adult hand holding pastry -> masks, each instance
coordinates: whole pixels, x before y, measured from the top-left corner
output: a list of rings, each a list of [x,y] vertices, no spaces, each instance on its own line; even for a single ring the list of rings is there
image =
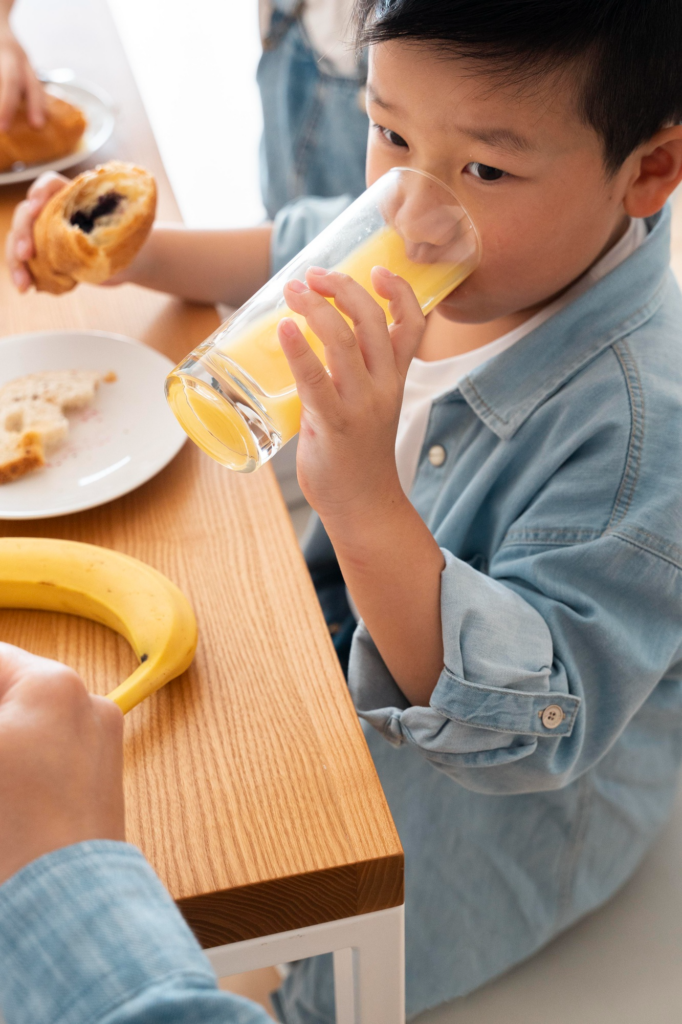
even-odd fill
[[[103,283],[128,266],[140,250],[152,227],[156,208],[156,186],[152,174],[134,165],[113,161],[80,175],[72,182],[56,174],[47,174],[38,179],[29,190],[26,200],[17,207],[7,242],[7,258],[14,283],[20,291],[26,291],[32,284],[39,290],[60,294],[73,289],[78,282]]]

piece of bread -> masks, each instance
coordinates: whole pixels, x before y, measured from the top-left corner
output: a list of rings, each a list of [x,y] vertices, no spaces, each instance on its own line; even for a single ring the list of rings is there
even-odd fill
[[[20,435],[16,433],[0,431],[0,485],[11,482],[30,471],[43,466],[45,462],[43,449],[38,435],[30,432]]]
[[[65,412],[84,408],[90,404],[101,381],[113,381],[117,378],[111,373],[104,375],[96,371],[62,370],[31,374],[11,381],[0,388],[0,484],[10,482],[30,471],[45,464],[45,453],[51,451],[66,439],[69,427]]]
[[[39,215],[34,226],[36,256],[28,262],[37,290],[58,294],[71,290],[78,282],[101,283],[129,265],[145,241],[153,223],[156,207],[156,186],[152,174],[134,165],[113,161],[80,175],[65,188],[52,196]]]
[[[88,124],[81,110],[67,102],[47,93],[46,98],[45,125],[39,129],[32,127],[28,122],[26,105],[23,100],[17,110],[9,129],[0,133],[0,172],[10,171],[16,163],[27,165],[45,163],[73,153],[76,149]]]

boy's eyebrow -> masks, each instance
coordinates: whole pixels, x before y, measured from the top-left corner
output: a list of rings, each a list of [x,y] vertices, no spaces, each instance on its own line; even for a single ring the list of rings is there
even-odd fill
[[[371,84],[368,83],[366,88],[367,92],[367,97],[369,101],[387,110],[395,110],[396,106],[380,98],[373,88]]]
[[[460,128],[461,132],[472,139],[513,152],[528,152],[536,148],[530,140],[510,129],[504,128],[480,129],[472,129]]]
[[[536,148],[530,140],[509,128],[474,129],[460,128],[459,130],[465,135],[474,140],[512,152],[529,152]],[[367,87],[367,100],[386,110],[397,110],[396,106],[382,99],[369,83]]]

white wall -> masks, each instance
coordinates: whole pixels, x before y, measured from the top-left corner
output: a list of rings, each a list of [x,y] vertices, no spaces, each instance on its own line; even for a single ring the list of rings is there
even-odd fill
[[[157,141],[162,158],[186,224],[204,227],[244,226],[259,222],[264,216],[259,191],[257,154],[262,118],[255,76],[260,49],[256,0],[108,0]]]

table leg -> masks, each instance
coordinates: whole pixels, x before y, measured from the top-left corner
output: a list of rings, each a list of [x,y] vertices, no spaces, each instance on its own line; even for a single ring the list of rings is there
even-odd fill
[[[334,971],[336,991],[337,1024],[404,1024],[404,906],[381,911],[213,948],[206,952],[218,977],[226,976],[330,952],[334,953]]]

